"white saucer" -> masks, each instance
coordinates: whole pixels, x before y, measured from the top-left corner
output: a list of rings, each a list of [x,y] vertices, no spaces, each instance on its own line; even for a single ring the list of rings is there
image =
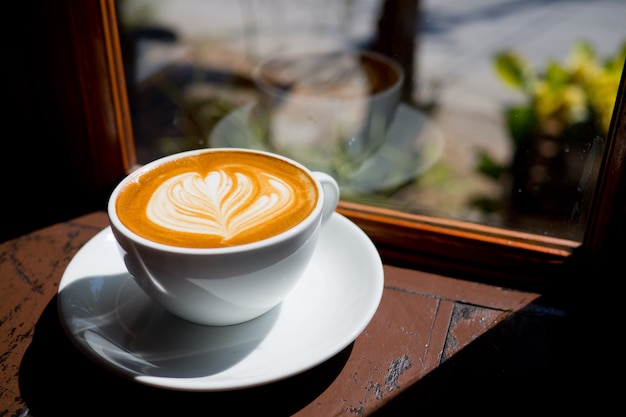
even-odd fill
[[[436,124],[422,112],[409,106],[402,104],[398,107],[393,121],[387,132],[385,142],[375,154],[365,161],[357,171],[341,186],[343,195],[385,192],[408,183],[434,165],[441,157],[444,146],[444,136]],[[222,119],[214,128],[209,138],[209,146],[214,147],[236,147],[269,150],[259,135],[255,133],[254,123],[250,113],[256,104],[249,104],[234,111]]]
[[[371,320],[378,307],[382,295],[384,280],[382,263],[376,248],[364,232],[348,219],[335,213],[322,231],[314,257],[303,279],[283,303],[260,318],[236,326],[216,327],[196,325],[178,318],[164,311],[145,295],[126,271],[110,228],[106,228],[89,241],[74,257],[63,274],[58,291],[58,309],[61,322],[67,334],[80,350],[100,365],[123,376],[144,384],[177,390],[216,391],[251,387],[284,379],[309,369],[336,355],[354,341]]]

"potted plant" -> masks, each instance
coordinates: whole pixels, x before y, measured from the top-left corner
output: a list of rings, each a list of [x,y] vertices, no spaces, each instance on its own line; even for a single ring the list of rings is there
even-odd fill
[[[497,53],[493,59],[494,71],[503,83],[523,95],[522,102],[506,106],[504,110],[504,119],[513,147],[512,158],[503,164],[491,157],[487,151],[481,150],[478,155],[477,171],[503,183],[505,187],[505,197],[497,207],[504,210],[505,218],[513,225],[523,222],[527,225],[536,221],[546,224],[555,219],[566,219],[578,223],[584,211],[585,191],[594,189],[583,181],[593,181],[593,162],[598,161],[607,135],[626,54],[626,42],[609,58],[601,60],[592,44],[580,40],[573,45],[564,64],[551,59],[542,69],[534,69],[526,58],[514,51],[508,50]],[[484,202],[484,207],[495,207]]]

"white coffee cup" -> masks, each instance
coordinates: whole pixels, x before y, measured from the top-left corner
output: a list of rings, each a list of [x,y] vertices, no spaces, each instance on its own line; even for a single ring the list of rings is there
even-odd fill
[[[259,102],[253,113],[253,118],[264,142],[268,149],[299,161],[311,169],[324,171],[334,176],[341,183],[358,169],[363,162],[377,151],[385,141],[385,135],[393,119],[400,100],[404,74],[402,67],[392,59],[372,51],[343,50],[339,51],[280,55],[267,58],[258,63],[253,72],[253,79],[259,92]]]
[[[113,233],[128,270],[143,291],[168,311],[191,322],[207,325],[233,325],[253,319],[267,312],[284,300],[303,274],[312,257],[320,230],[336,208],[339,198],[339,188],[335,180],[325,173],[312,172],[299,163],[277,154],[246,149],[227,148],[193,150],[164,157],[145,165],[129,175],[116,186],[108,201],[108,213]]]

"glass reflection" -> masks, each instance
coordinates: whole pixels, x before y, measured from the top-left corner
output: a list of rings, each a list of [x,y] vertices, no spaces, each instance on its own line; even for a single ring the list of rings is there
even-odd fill
[[[624,59],[626,2],[614,0],[547,0],[543,1],[483,0],[469,4],[455,0],[347,0],[343,1],[195,0],[173,1],[118,0],[138,162],[144,163],[162,155],[203,146],[264,146],[258,123],[253,123],[253,112],[260,95],[252,73],[261,60],[279,54],[300,54],[312,51],[375,50],[401,63],[405,73],[400,102],[380,147],[347,176],[342,189],[345,199],[416,213],[452,218],[580,241],[591,196]]]

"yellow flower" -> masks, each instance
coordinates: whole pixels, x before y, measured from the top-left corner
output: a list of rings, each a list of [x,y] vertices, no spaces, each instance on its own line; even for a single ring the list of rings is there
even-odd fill
[[[595,115],[598,119],[598,123],[603,132],[608,133],[610,123],[612,116],[615,101],[620,80],[620,74],[615,71],[603,71],[594,78],[589,80],[586,86],[586,92],[589,98],[591,108]]]
[[[606,135],[608,132],[623,66],[623,49],[617,53],[613,59],[622,65],[612,65],[611,60],[607,61],[604,65],[599,62],[592,47],[586,43],[582,42],[575,45],[572,49],[569,59],[569,66],[572,76],[572,82],[581,86],[588,98],[590,109],[592,113],[588,117],[596,119],[597,127]]]
[[[535,106],[537,117],[541,122],[554,117],[559,107],[558,101],[548,83],[544,81],[537,81],[534,86],[533,96],[534,95],[533,101]]]
[[[555,123],[562,127],[569,124],[583,121],[588,117],[586,93],[582,87],[573,84],[555,87],[544,81],[539,81],[535,84],[534,97],[533,102],[534,102],[537,118],[542,125],[548,122]]]
[[[552,135],[572,124],[590,122],[594,124],[599,134],[607,135],[626,55],[626,42],[612,57],[601,63],[593,46],[586,42],[578,42],[573,45],[565,65],[561,65],[555,61],[549,61],[543,72],[533,70],[524,58],[512,52],[504,52],[497,54],[494,58],[496,72],[504,83],[525,94],[529,100],[528,105],[532,110],[541,129],[548,129]],[[531,119],[527,123],[533,123]]]
[[[566,120],[570,123],[575,123],[583,121],[589,117],[587,96],[584,89],[581,86],[572,84],[563,89],[562,96],[563,101],[562,104]]]

